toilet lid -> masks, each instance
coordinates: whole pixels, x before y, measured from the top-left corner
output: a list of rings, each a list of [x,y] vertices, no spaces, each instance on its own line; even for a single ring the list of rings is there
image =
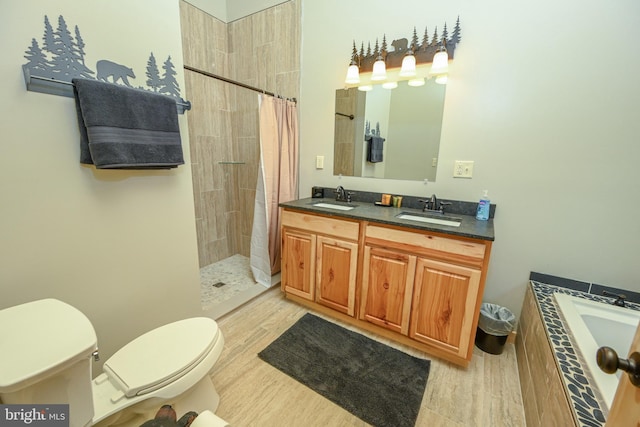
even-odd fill
[[[144,394],[157,389],[190,371],[196,365],[205,357],[217,341],[219,330],[217,323],[210,318],[198,317],[183,320],[168,324],[148,332],[132,341],[123,347],[104,363],[103,370],[127,397]]]

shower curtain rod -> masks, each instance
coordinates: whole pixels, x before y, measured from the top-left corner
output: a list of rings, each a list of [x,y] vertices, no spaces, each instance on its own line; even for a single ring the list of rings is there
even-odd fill
[[[215,74],[188,66],[184,64],[183,69],[198,73],[205,76],[209,77],[242,87],[251,90],[272,96],[281,98],[283,97],[272,92],[268,91],[255,87]],[[295,103],[297,102],[296,98],[285,98]]]

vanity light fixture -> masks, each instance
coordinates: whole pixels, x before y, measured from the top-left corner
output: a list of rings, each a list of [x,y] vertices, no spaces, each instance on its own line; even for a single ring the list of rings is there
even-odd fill
[[[383,36],[382,45],[379,49],[377,39],[373,53],[369,44],[365,55],[364,42],[358,53],[354,40],[350,64],[345,82],[345,88],[358,86],[359,90],[371,90],[371,84],[383,83],[385,88],[397,87],[397,81],[408,81],[409,86],[421,86],[425,84],[425,78],[435,78],[437,84],[446,84],[448,77],[448,61],[454,57],[454,51],[461,38],[460,22],[458,17],[453,31],[449,34],[446,23],[441,34],[435,29],[433,36],[429,37],[426,28],[421,42],[418,38],[415,27],[410,43],[406,38],[394,40],[390,45],[393,50],[387,51],[386,36]],[[431,64],[430,70],[427,64]]]
[[[353,60],[351,64],[348,68],[347,75],[345,81],[345,83],[350,84],[356,84],[360,83],[359,71],[359,67],[357,65]]]
[[[386,56],[386,36],[383,36],[383,41],[382,46],[380,50],[378,50],[378,42],[376,39],[375,51],[373,52],[377,53],[376,61],[374,62],[372,71],[371,80],[374,81],[382,81],[387,79],[386,66],[384,56],[382,55]]]
[[[351,62],[346,75],[345,83],[350,84],[360,84],[359,67],[357,62],[358,60],[358,56],[357,51],[354,40]]]
[[[418,41],[416,29],[414,26],[414,30],[411,45],[407,51],[402,61],[401,69],[398,76],[405,77],[412,77],[416,76],[416,63],[415,52]]]
[[[448,54],[445,46],[445,42],[443,38],[443,41],[437,52],[434,56],[430,72],[431,76],[437,76],[446,75],[448,72]]]
[[[359,91],[368,92],[366,91],[371,91],[373,88],[373,86],[371,85],[359,85],[358,88]]]
[[[399,75],[403,77],[411,77],[416,75],[416,60],[412,49],[408,51],[403,59],[401,69]]]
[[[394,89],[398,87],[398,83],[395,81],[390,81],[382,83],[382,87],[385,89]]]
[[[372,70],[371,80],[375,81],[379,81],[386,80],[387,77],[386,72],[386,66],[384,60],[380,54],[377,58],[373,66],[373,72]]]

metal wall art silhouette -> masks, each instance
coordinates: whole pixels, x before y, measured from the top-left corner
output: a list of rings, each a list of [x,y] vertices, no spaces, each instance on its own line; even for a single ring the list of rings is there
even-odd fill
[[[383,35],[381,46],[376,38],[376,41],[373,50],[369,41],[366,52],[363,41],[358,52],[355,40],[353,44],[351,59],[355,64],[359,65],[360,72],[371,72],[375,61],[380,55],[385,61],[387,69],[394,68],[400,68],[404,57],[409,50],[412,51],[418,64],[430,63],[440,47],[444,46],[448,53],[449,59],[453,59],[456,46],[461,40],[461,32],[460,19],[458,18],[454,27],[453,31],[450,35],[445,22],[441,36],[439,36],[437,26],[434,30],[433,37],[429,39],[427,27],[425,29],[424,34],[420,42],[415,26],[411,40],[404,38],[391,41],[392,50],[388,50],[386,35]]]
[[[110,60],[104,59],[97,61],[94,72],[85,62],[85,43],[82,37],[78,25],[75,26],[72,34],[63,16],[59,16],[56,31],[51,25],[48,16],[44,16],[44,31],[41,48],[36,38],[32,39],[31,44],[25,52],[24,58],[28,61],[22,66],[29,90],[72,96],[72,90],[55,88],[30,87],[31,77],[42,81],[47,80],[66,83],[70,87],[72,78],[87,78],[134,87],[128,79],[137,79],[133,69],[127,66]],[[181,98],[179,85],[175,77],[177,73],[170,56],[163,62],[161,75],[155,57],[151,51],[146,68],[146,87],[138,86],[136,88],[175,97],[179,106],[182,105],[189,109],[190,103]]]

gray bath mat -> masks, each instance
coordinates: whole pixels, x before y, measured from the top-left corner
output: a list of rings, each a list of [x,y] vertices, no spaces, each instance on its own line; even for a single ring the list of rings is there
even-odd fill
[[[430,369],[430,361],[414,357],[310,314],[306,314],[258,355],[263,360],[342,407],[364,421],[377,427],[391,427],[414,426],[420,407]]]

